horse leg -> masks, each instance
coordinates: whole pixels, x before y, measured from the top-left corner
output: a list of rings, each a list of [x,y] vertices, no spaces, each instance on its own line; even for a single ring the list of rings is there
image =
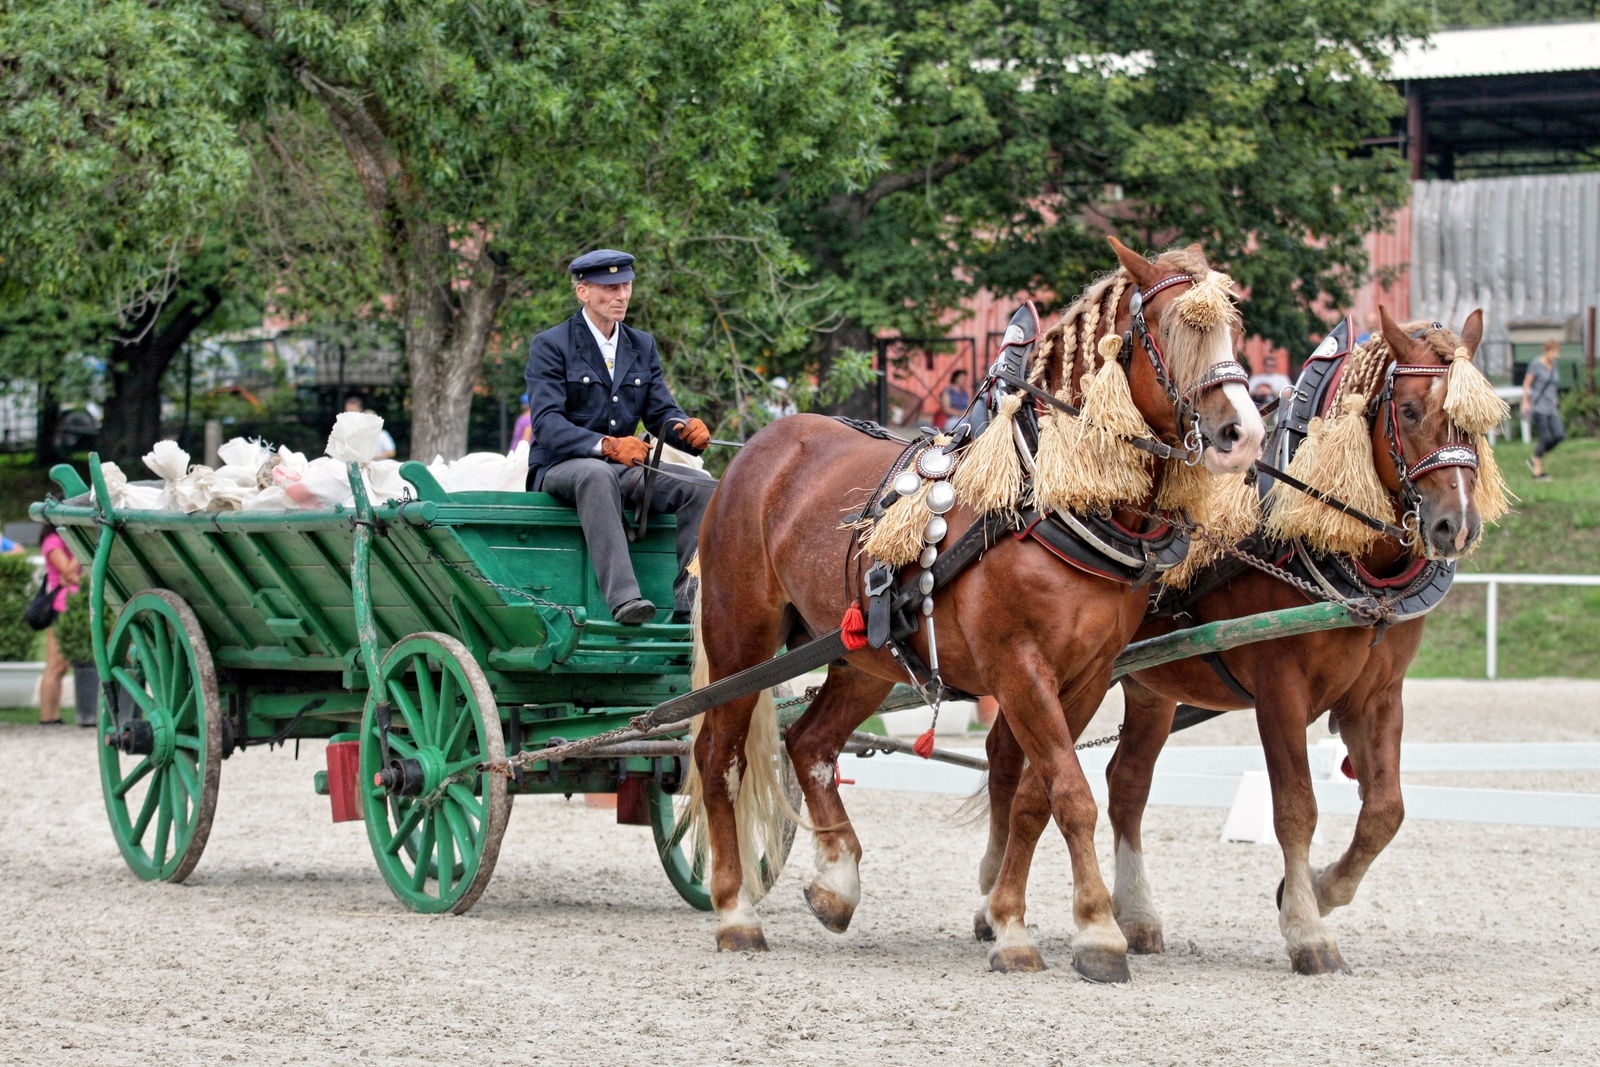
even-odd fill
[[[1399,681],[1371,695],[1362,707],[1339,717],[1341,737],[1345,740],[1361,791],[1362,804],[1351,843],[1340,859],[1315,874],[1315,886],[1320,913],[1325,916],[1334,908],[1350,903],[1367,869],[1398,831],[1404,816],[1399,770],[1403,711]]]
[[[787,747],[815,829],[817,876],[802,892],[808,907],[827,929],[836,933],[846,932],[860,898],[859,863],[862,851],[838,792],[837,758],[851,732],[879,706],[893,684],[838,661],[830,667],[825,683],[800,720],[788,730]]]
[[[996,694],[1031,765],[1013,803],[1010,842],[994,890],[990,893],[989,916],[997,938],[990,954],[991,967],[998,970],[1027,969],[1039,957],[1024,923],[1026,882],[1034,844],[1051,816],[1063,833],[1071,857],[1074,891],[1073,911],[1078,930],[1072,941],[1073,967],[1086,978],[1100,982],[1128,982],[1127,941],[1116,923],[1109,893],[1100,874],[1093,838],[1098,809],[1075,753],[1067,722],[1087,723],[1104,693],[1099,685],[1083,685],[1064,702],[1042,686],[1038,671],[1008,670]]]
[[[1141,840],[1142,815],[1147,804],[1157,758],[1170,732],[1177,704],[1152,692],[1130,678],[1123,679],[1125,711],[1119,742],[1107,768],[1108,810],[1115,845],[1116,867],[1112,907],[1118,924],[1128,942],[1129,951],[1136,953],[1161,953],[1164,948],[1162,922],[1145,873]]]
[[[989,840],[979,870],[980,891],[983,897],[974,917],[974,937],[980,941],[994,941],[995,935],[989,919],[988,898],[996,883],[1007,849],[1013,803],[1022,779],[1025,766],[1025,758],[1003,713],[997,716],[986,739],[986,751],[989,762],[987,786],[989,814]]]
[[[767,946],[752,895],[745,883],[735,810],[741,777],[746,771],[745,744],[757,698],[754,694],[721,706],[706,713],[694,741],[694,756],[700,780],[700,800],[704,810],[709,846],[710,877],[708,884],[713,908],[719,920],[716,936],[718,951],[767,951]]]
[[[1309,699],[1300,687],[1283,684],[1261,693],[1257,703],[1257,719],[1267,764],[1272,797],[1275,830],[1284,856],[1284,878],[1280,885],[1279,921],[1294,972],[1302,974],[1348,972],[1333,936],[1322,921],[1309,856],[1311,840],[1316,827],[1317,809],[1312,787],[1305,738]]]

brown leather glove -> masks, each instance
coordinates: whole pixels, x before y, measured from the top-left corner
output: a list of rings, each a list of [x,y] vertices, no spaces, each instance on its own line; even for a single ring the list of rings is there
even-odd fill
[[[630,467],[643,463],[648,459],[650,449],[646,442],[636,437],[603,437],[601,444],[601,450],[604,458],[620,463],[625,466]]]
[[[692,448],[698,451],[706,448],[711,440],[711,433],[701,419],[691,417],[687,421],[674,424],[675,429],[682,440]]]

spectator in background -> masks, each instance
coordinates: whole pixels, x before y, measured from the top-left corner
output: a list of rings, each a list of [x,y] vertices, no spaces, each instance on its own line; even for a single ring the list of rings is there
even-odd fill
[[[1364,344],[1369,340],[1379,331],[1380,323],[1380,317],[1378,311],[1374,310],[1368,312],[1364,318],[1364,327],[1355,340],[1356,345]]]
[[[940,392],[939,399],[940,406],[938,425],[941,430],[954,426],[970,405],[971,397],[966,385],[968,371],[959,368],[952,372],[948,385]]]
[[[1558,341],[1550,340],[1545,342],[1540,358],[1531,364],[1525,378],[1522,403],[1522,411],[1525,416],[1530,415],[1536,437],[1535,454],[1526,461],[1535,479],[1544,480],[1550,477],[1544,470],[1542,458],[1563,440],[1565,435],[1559,411],[1559,372],[1556,365],[1560,347]]]
[[[385,429],[380,429],[378,447],[373,459],[394,459],[397,451],[393,436]],[[363,400],[359,395],[353,395],[346,398],[344,411],[352,413],[359,413],[365,410]]]
[[[66,610],[68,597],[78,591],[82,567],[53,526],[44,524],[41,531],[40,551],[45,561],[47,593],[54,593],[53,606],[58,614]],[[71,666],[62,653],[52,624],[46,631],[46,660],[40,683],[40,724],[61,724],[60,709],[62,682]]]
[[[513,453],[519,444],[524,441],[528,442],[531,448],[533,441],[532,421],[528,393],[523,393],[520,398],[521,412],[515,422],[511,436],[510,449]]]
[[[1255,375],[1250,378],[1248,387],[1253,401],[1259,409],[1276,397],[1281,396],[1283,390],[1290,388],[1292,384],[1287,376],[1279,373],[1265,373]]]
[[[26,554],[26,547],[0,534],[0,554],[12,555],[15,554]]]

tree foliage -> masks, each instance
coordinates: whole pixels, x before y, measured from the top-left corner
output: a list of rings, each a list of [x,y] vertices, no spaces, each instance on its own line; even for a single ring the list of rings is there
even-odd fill
[[[980,284],[1001,292],[1034,289],[1069,297],[1094,274],[1115,265],[1099,235],[1110,230],[1148,249],[1195,239],[1249,291],[1248,328],[1298,349],[1315,325],[1312,307],[1320,300],[1341,307],[1365,266],[1361,242],[1406,195],[1397,159],[1363,150],[1362,138],[1382,134],[1401,102],[1380,78],[1388,47],[1427,26],[1417,8],[1339,0],[1132,3],[1125,0],[1031,0],[1001,6],[986,0],[844,0],[840,12],[848,33],[892,40],[896,49],[887,170],[868,186],[815,199],[789,217],[789,231],[820,271],[839,281],[848,313],[864,326],[928,335],[946,310]]]

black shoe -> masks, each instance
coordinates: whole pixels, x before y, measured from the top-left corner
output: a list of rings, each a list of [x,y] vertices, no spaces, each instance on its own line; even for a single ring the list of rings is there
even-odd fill
[[[617,624],[633,626],[649,623],[654,620],[656,612],[656,606],[648,600],[643,598],[637,598],[620,606],[613,611],[613,619]]]
[[[689,625],[692,621],[692,611],[689,609],[678,609],[673,612],[671,623],[678,625]]]

